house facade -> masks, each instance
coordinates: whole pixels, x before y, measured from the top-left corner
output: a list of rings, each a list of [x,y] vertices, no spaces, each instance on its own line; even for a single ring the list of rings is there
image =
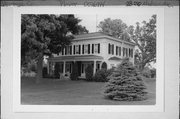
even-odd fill
[[[88,65],[92,65],[93,67],[93,73],[95,74],[97,70],[101,69],[102,64],[104,61],[107,65],[108,70],[109,69],[117,66],[117,64],[121,63],[122,59],[128,57],[133,64],[134,62],[134,50],[135,44],[131,42],[129,42],[119,39],[113,37],[100,32],[96,32],[94,33],[85,34],[74,36],[76,37],[72,40],[71,45],[65,47],[59,54],[60,55],[54,55],[54,57],[50,58],[48,58],[48,63],[47,68],[48,66],[48,72],[50,75],[53,74],[55,63],[59,63],[60,69],[60,74],[64,76],[70,76],[71,71],[72,73],[72,68],[74,63],[77,62],[78,66],[79,77],[85,78],[85,70]]]

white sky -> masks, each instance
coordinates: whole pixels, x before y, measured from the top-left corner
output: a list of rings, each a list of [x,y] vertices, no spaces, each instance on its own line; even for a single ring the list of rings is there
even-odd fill
[[[136,22],[140,22],[140,23],[145,20],[145,21],[149,21],[149,20],[153,14],[149,15],[151,14],[131,15],[125,15],[111,14],[113,15],[109,14],[96,14],[98,15],[94,14],[87,14],[89,15],[81,14],[76,14],[78,15],[74,15],[83,21],[80,22],[81,25],[85,26],[88,31],[89,29],[89,32],[95,32],[100,30],[96,27],[96,25],[98,26],[100,22],[107,18],[116,19],[120,19],[129,26],[130,25],[135,25]]]

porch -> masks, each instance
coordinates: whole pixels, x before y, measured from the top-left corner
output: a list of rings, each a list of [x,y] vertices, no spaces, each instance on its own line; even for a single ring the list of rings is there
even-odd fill
[[[60,70],[59,75],[60,73],[60,78],[61,76],[66,77],[68,78],[72,72],[73,67],[75,62],[77,62],[78,68],[78,72],[79,78],[85,78],[85,69],[86,69],[88,65],[92,65],[93,69],[93,74],[95,74],[97,70],[101,69],[101,66],[103,61],[103,57],[94,55],[90,55],[86,56],[65,56],[50,58],[48,59],[47,70],[48,68],[48,73],[49,75],[53,75],[55,70],[55,64],[58,64]]]

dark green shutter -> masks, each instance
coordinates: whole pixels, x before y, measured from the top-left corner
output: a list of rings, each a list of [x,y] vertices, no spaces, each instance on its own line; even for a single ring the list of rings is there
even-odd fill
[[[74,46],[74,55],[75,53],[75,44]]]
[[[112,55],[114,55],[114,43],[112,46]]]
[[[108,44],[108,54],[110,54],[110,44]]]
[[[84,54],[84,45],[82,45],[82,54]]]
[[[79,45],[79,54],[81,54],[81,45]]]
[[[62,55],[64,55],[64,47],[62,50]]]
[[[118,55],[118,46],[116,46],[116,55]]]
[[[98,44],[98,53],[100,53],[100,44]]]
[[[92,55],[94,52],[94,44],[92,44]]]
[[[88,44],[88,54],[90,54],[90,44]]]

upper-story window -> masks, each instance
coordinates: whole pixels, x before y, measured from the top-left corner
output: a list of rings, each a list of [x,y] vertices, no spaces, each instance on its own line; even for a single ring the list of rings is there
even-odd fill
[[[98,44],[95,44],[94,47],[94,52],[97,53],[98,53]]]
[[[119,53],[119,48],[120,47],[116,46],[116,55],[120,54]]]
[[[75,50],[74,54],[81,54],[81,45],[75,45],[74,50]]]
[[[88,44],[85,44],[84,47],[84,54],[88,54]]]
[[[109,42],[108,47],[108,53],[114,55],[114,44],[110,44]]]

